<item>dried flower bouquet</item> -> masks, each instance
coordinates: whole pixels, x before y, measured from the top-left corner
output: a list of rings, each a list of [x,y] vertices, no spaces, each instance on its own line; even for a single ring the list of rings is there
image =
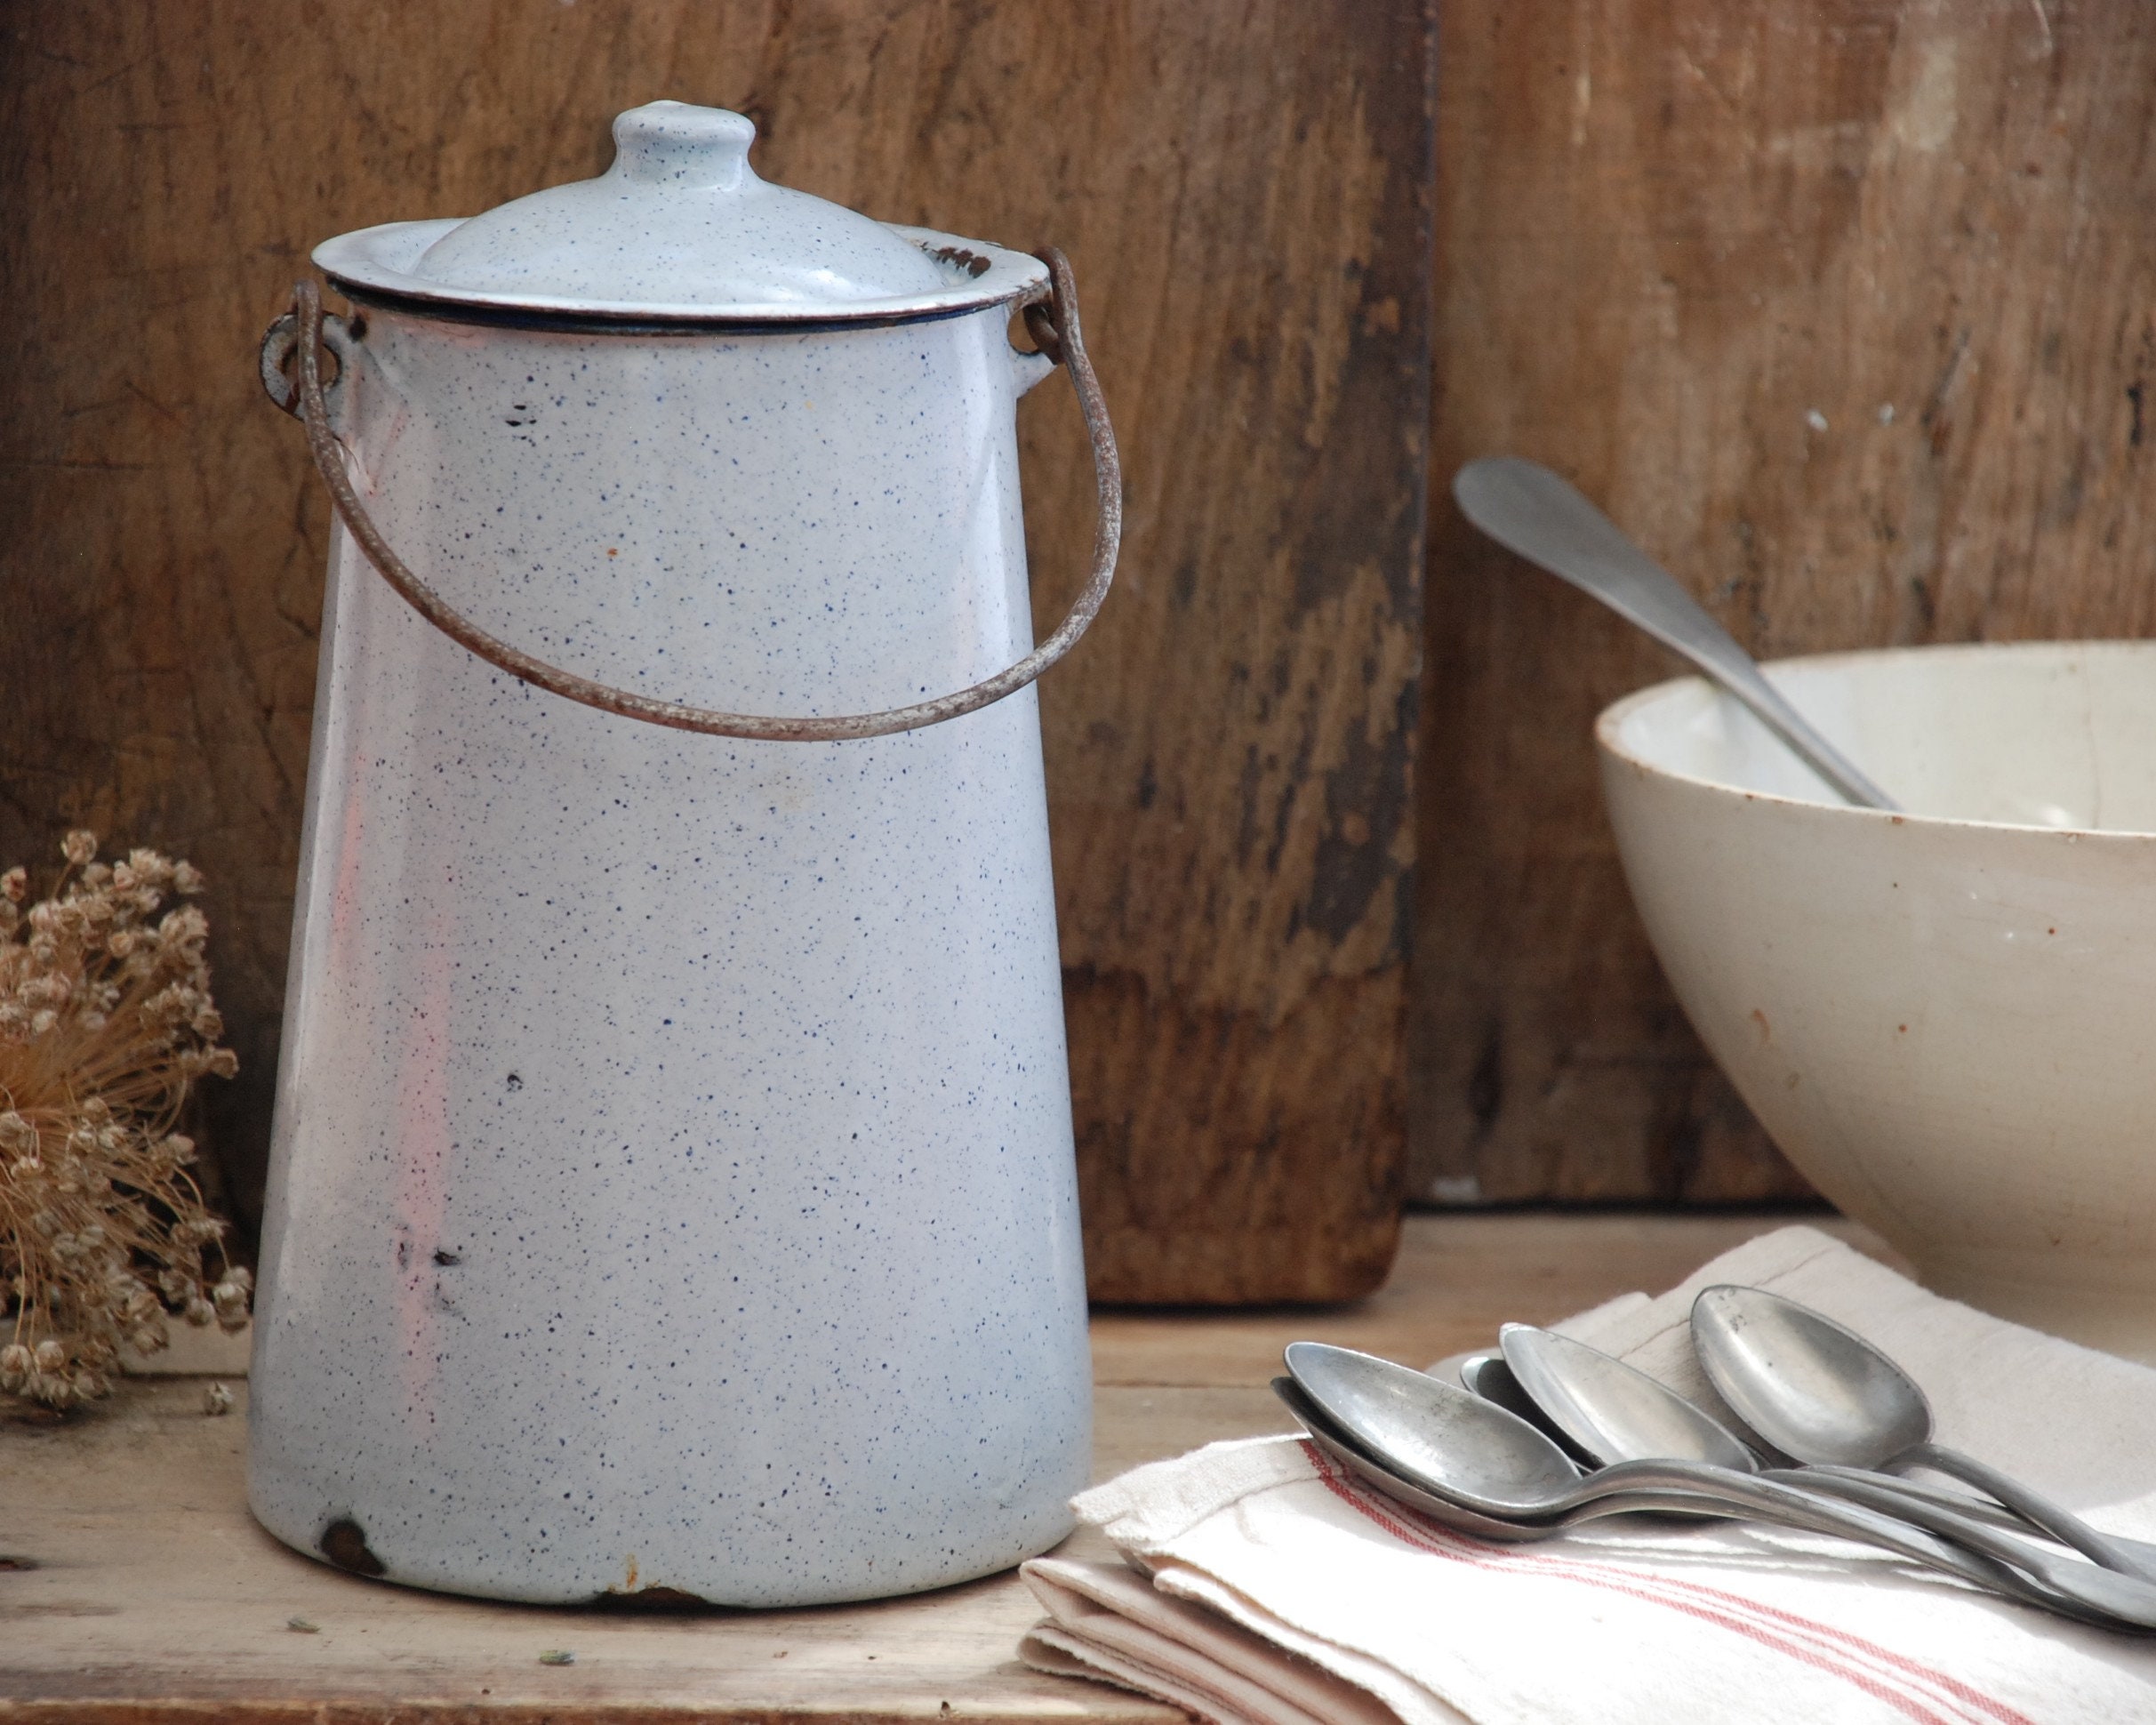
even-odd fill
[[[211,997],[204,951],[209,923],[195,904],[168,903],[200,892],[202,877],[192,866],[140,848],[118,863],[98,862],[95,835],[76,830],[61,843],[67,866],[50,897],[23,911],[29,881],[21,867],[0,876],[0,1311],[12,1319],[12,1335],[0,1349],[0,1389],[59,1409],[108,1392],[124,1343],[144,1353],[167,1346],[166,1311],[235,1330],[245,1323],[252,1282],[244,1268],[228,1266],[220,1242],[225,1224],[212,1216],[188,1168],[196,1146],[175,1128],[191,1083],[206,1073],[229,1078],[237,1067]]]

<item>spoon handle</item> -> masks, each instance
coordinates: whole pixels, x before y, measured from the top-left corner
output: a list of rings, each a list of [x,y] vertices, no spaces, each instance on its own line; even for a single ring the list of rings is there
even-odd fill
[[[1850,1478],[1876,1482],[1883,1480],[1908,1495],[1995,1527],[2027,1533],[2034,1529],[2027,1519],[2005,1509],[1988,1496],[1933,1485],[1913,1478],[1826,1464],[1809,1464],[1796,1471],[1802,1477],[1791,1482],[1816,1482],[1823,1479]],[[2102,1536],[2133,1564],[2132,1573],[2156,1580],[2156,1544],[2119,1534]]]
[[[1762,675],[1754,661],[1687,591],[1570,484],[1543,466],[1515,458],[1492,456],[1462,467],[1454,480],[1455,497],[1469,522],[1506,548],[1589,593],[1699,668],[1748,708],[1828,784],[1854,805],[1891,811],[1899,806],[1825,739]]]
[[[2036,1580],[2032,1574],[1958,1538],[1965,1523],[1941,1512],[1942,1519],[1955,1522],[1954,1538],[1944,1538],[1906,1520],[1899,1507],[1885,1512],[1852,1501],[1832,1499],[1767,1475],[1742,1473],[1707,1464],[1676,1461],[1626,1461],[1602,1469],[1584,1481],[1580,1501],[1605,1495],[1621,1499],[1638,1493],[1680,1492],[1725,1504],[1742,1516],[1839,1536],[1884,1550],[2030,1604],[2085,1621],[2142,1626],[2141,1617],[2123,1614],[2094,1597],[2056,1590]],[[2146,1609],[2156,1624],[2156,1600]]]
[[[2076,1515],[2007,1474],[1964,1453],[1927,1441],[1912,1447],[1882,1464],[1885,1470],[1897,1472],[1912,1467],[1927,1467],[1960,1480],[1982,1490],[2019,1515],[2031,1525],[2078,1551],[2105,1569],[2156,1583],[2156,1568],[2130,1555],[2115,1542]]]
[[[2140,1629],[2156,1629],[2156,1586],[2138,1577],[2067,1557],[1905,1489],[1901,1482],[1841,1472],[1824,1476],[1808,1470],[1778,1470],[1761,1477],[1786,1481],[1800,1489],[1827,1492],[1912,1523],[1963,1547],[2011,1565],[2069,1600]]]
[[[1275,1377],[1272,1386],[1317,1446],[1376,1490],[1442,1523],[1483,1538],[1508,1542],[1533,1542],[1551,1538],[1582,1522],[1639,1512],[1759,1520],[1884,1547],[1921,1566],[1946,1573],[1974,1585],[2071,1619],[2112,1627],[2118,1620],[2037,1584],[2026,1573],[1979,1553],[1934,1537],[1920,1529],[1806,1492],[1780,1488],[1751,1476],[1728,1472],[1727,1478],[1765,1488],[1761,1492],[1733,1493],[1724,1490],[1724,1470],[1691,1466],[1687,1484],[1675,1488],[1651,1484],[1610,1492],[1576,1494],[1564,1508],[1546,1516],[1509,1520],[1470,1506],[1406,1479],[1338,1432],[1290,1377]],[[1626,1464],[1636,1470],[1655,1468],[1654,1464]],[[1707,1475],[1708,1491],[1699,1489],[1700,1475]]]

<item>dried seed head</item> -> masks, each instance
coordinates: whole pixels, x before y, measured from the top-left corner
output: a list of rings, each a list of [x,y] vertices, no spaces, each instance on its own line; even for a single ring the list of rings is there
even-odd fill
[[[200,891],[200,873],[146,849],[110,864],[98,861],[92,835],[71,831],[61,844],[68,866],[52,896],[32,903],[27,871],[0,873],[0,1297],[12,1306],[14,1335],[0,1351],[0,1389],[61,1408],[108,1393],[124,1343],[148,1352],[166,1344],[166,1301],[196,1324],[244,1325],[252,1282],[226,1270],[204,1286],[203,1251],[223,1234],[185,1170],[195,1156],[193,1142],[172,1129],[195,1079],[237,1070],[211,995],[205,952],[209,922],[194,904],[163,910],[167,893]]]
[[[248,1320],[248,1292],[228,1278],[215,1285],[211,1296],[220,1328],[228,1332],[234,1332],[244,1327]]]
[[[206,1387],[204,1398],[204,1408],[206,1415],[218,1416],[228,1414],[236,1404],[233,1393],[225,1384],[213,1382]]]

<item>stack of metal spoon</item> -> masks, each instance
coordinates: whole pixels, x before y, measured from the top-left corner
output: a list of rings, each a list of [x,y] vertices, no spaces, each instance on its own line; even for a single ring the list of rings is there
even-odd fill
[[[1498,1354],[1478,1356],[1462,1367],[1463,1386],[1368,1355],[1320,1343],[1293,1343],[1274,1388],[1319,1448],[1376,1489],[1459,1530],[1504,1542],[1544,1539],[1591,1519],[1636,1512],[1760,1520],[1854,1540],[2062,1617],[2116,1630],[2156,1631],[2156,1546],[2104,1534],[1995,1468],[1930,1442],[1931,1414],[1919,1387],[1868,1341],[1812,1310],[1760,1289],[1724,1286],[1702,1292],[1690,1316],[1693,1346],[1710,1381],[1745,1429],[1742,1436],[1654,1377],[1579,1342],[1530,1326],[1506,1325]],[[1920,1467],[1957,1477],[1983,1496],[1903,1479],[1897,1470]]]

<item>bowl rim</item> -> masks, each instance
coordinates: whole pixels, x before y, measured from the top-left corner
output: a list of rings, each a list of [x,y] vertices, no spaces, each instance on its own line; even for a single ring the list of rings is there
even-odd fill
[[[2142,842],[2156,839],[2156,830],[2125,828],[2056,827],[2032,822],[1988,820],[1867,808],[1819,796],[1805,797],[1741,785],[1669,766],[1620,744],[1619,729],[1632,712],[1693,688],[1721,693],[1703,674],[1693,673],[1668,678],[1623,695],[1603,708],[1594,720],[1593,735],[1598,752],[1607,759],[1630,766],[1642,774],[1732,798],[1926,829],[2040,835],[2078,844],[2083,840]],[[1871,662],[1938,655],[1991,658],[2024,654],[2037,657],[2100,649],[2136,650],[2156,657],[2156,638],[2093,638],[2003,642],[1959,642],[1841,650],[1761,661],[1763,668],[1829,666],[1853,662]]]

